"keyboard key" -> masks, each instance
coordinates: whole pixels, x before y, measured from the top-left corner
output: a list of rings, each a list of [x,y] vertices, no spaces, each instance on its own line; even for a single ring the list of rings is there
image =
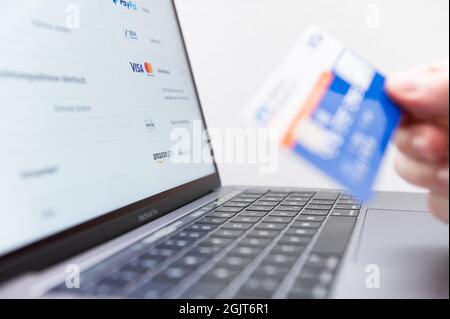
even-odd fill
[[[324,221],[326,217],[322,216],[313,216],[301,215],[295,218],[296,221],[301,221],[318,222],[322,222]]]
[[[322,205],[312,204],[308,204],[305,208],[309,210],[330,210],[332,209],[332,205]]]
[[[198,230],[201,231],[208,232],[213,230],[219,226],[218,224],[198,224],[196,223],[186,228],[187,231],[194,231]]]
[[[298,212],[283,211],[275,210],[275,211],[270,213],[270,216],[289,217],[294,217],[298,215]]]
[[[149,273],[152,269],[151,267],[148,267],[139,260],[137,259],[136,259],[132,261],[123,266],[119,269],[119,272],[128,273],[133,276],[136,277]]]
[[[256,230],[252,230],[247,236],[247,237],[252,238],[260,238],[267,239],[265,238],[272,239],[278,236],[280,232],[280,231],[265,230],[257,229]]]
[[[256,217],[263,217],[267,215],[267,212],[248,211],[244,211],[240,213],[239,212],[239,216]]]
[[[311,229],[293,228],[289,228],[286,232],[287,235],[299,236],[310,237],[314,236],[317,230],[315,229]]]
[[[209,217],[205,217],[196,222],[200,224],[214,224],[219,225],[224,223],[228,220],[225,218]]]
[[[232,222],[245,223],[250,223],[254,224],[260,221],[262,219],[258,217],[239,216],[238,216],[234,218],[233,217]]]
[[[191,242],[186,240],[177,240],[169,239],[157,246],[161,248],[161,249],[165,249],[178,251],[186,247],[191,244]]]
[[[220,247],[224,247],[231,243],[234,240],[231,238],[208,238],[199,243],[203,246],[211,246]]]
[[[224,207],[233,207],[244,208],[248,206],[250,204],[245,203],[235,202],[230,202],[226,204],[225,203]]]
[[[245,203],[249,204],[253,203],[256,199],[251,198],[247,198],[237,197],[235,198],[230,202],[235,203]]]
[[[223,267],[226,268],[231,268],[235,269],[242,270],[252,261],[252,258],[240,256],[227,255],[227,256],[223,258],[218,262],[217,266]]]
[[[362,205],[362,202],[357,200],[347,200],[339,199],[337,202],[338,205]]]
[[[284,254],[270,254],[262,261],[261,265],[264,266],[271,265],[277,267],[282,267],[286,268],[291,269],[298,259],[297,257]]]
[[[177,261],[180,265],[188,267],[195,267],[195,268],[201,265],[208,260],[208,258],[204,256],[201,256],[193,254],[186,254]]]
[[[223,218],[229,219],[235,216],[236,216],[237,213],[221,212],[213,212],[208,215],[208,217],[212,217]]]
[[[204,282],[200,281],[187,290],[181,297],[183,299],[209,299],[213,298],[224,288],[223,284]]]
[[[313,299],[312,292],[312,290],[299,286],[293,286],[287,297],[287,299]]]
[[[168,240],[166,242],[170,241],[175,243],[176,244],[181,247],[184,247],[191,244],[197,240],[199,238],[194,238],[187,236],[183,236],[179,233],[178,233],[174,235]]]
[[[340,260],[340,258],[334,255],[321,255],[312,253],[307,259],[305,263],[305,266],[307,266],[325,268],[329,270],[332,270],[336,269],[339,264]]]
[[[125,287],[130,283],[117,273],[108,276],[104,278],[99,282],[95,285],[94,290],[101,294],[103,291],[103,293],[114,294],[119,291],[123,291]]]
[[[226,267],[216,266],[205,274],[200,281],[202,282],[213,283],[217,283],[225,285],[231,281],[240,271],[240,269]]]
[[[159,274],[152,279],[153,282],[162,283],[170,283],[172,287],[173,286],[177,284],[183,279],[193,272],[193,268],[188,267],[184,267],[170,266],[170,267],[164,270]]]
[[[315,299],[322,299],[327,298],[328,295],[330,290],[328,286],[326,285],[321,284],[319,281],[315,280],[311,280],[307,281],[303,280],[299,280],[299,281],[295,283],[295,287],[298,287],[298,289],[303,289],[310,292],[310,298]]]
[[[274,209],[273,208],[272,206],[259,206],[253,205],[251,206],[250,206],[245,210],[250,211],[254,211],[269,212]]]
[[[237,213],[243,210],[243,208],[239,207],[220,207],[215,210],[217,212],[224,212]]]
[[[253,227],[253,224],[247,223],[246,223],[229,222],[222,226],[222,229],[241,230],[247,230]]]
[[[331,271],[325,268],[306,266],[304,267],[303,267],[298,277],[298,280],[304,280],[313,279],[317,281],[319,283],[326,285],[331,285],[332,282],[334,278],[334,274],[332,270]]]
[[[259,206],[266,206],[273,207],[277,205],[278,203],[279,202],[269,201],[258,201],[254,203],[254,205]]]
[[[274,279],[270,278],[262,279],[255,277],[251,277],[241,288],[235,298],[244,299],[263,299],[270,298],[280,284],[280,282]]]
[[[352,210],[359,210],[361,209],[361,205],[337,205],[336,204],[335,209]]]
[[[307,201],[298,201],[286,200],[280,203],[281,206],[305,206],[307,203]]]
[[[336,201],[340,195],[340,193],[336,192],[320,192],[316,194],[313,199],[320,200],[325,200]]]
[[[314,210],[306,209],[301,212],[301,215],[305,215],[320,216],[326,216],[330,213],[329,212],[328,210]]]
[[[219,229],[219,230],[212,234],[211,237],[212,238],[237,238],[241,236],[244,232],[245,231],[239,230],[221,229]]]
[[[270,192],[266,194],[265,195],[265,196],[272,197],[284,198],[288,196],[289,194],[290,196],[290,193],[284,192]]]
[[[284,217],[274,216],[270,216],[266,218],[265,217],[264,222],[273,223],[281,223],[286,224],[290,223],[293,219],[292,217]]]
[[[311,241],[311,237],[297,236],[287,235],[283,235],[278,242],[280,244],[295,245],[299,245],[299,246],[303,245],[306,246]]]
[[[263,230],[282,230],[287,226],[286,224],[276,223],[268,223],[264,222],[259,224],[256,226],[256,229]]]
[[[289,268],[282,267],[270,265],[267,264],[263,266],[261,264],[255,271],[253,275],[253,277],[260,278],[260,279],[269,278],[276,279],[280,281],[287,275],[290,270]]]
[[[311,197],[315,195],[317,193],[313,192],[308,192],[304,191],[306,192],[294,192],[290,195],[292,196],[307,197]]]
[[[358,217],[360,212],[359,210],[344,210],[334,209],[331,213],[332,216],[336,216],[351,217]]]
[[[265,247],[271,243],[271,240],[269,239],[257,238],[244,238],[240,243],[239,245],[243,246],[247,246],[252,247],[252,246],[261,247]]]
[[[194,231],[183,231],[179,233],[178,232],[177,236],[184,239],[184,238],[191,239],[198,239],[204,236],[205,234],[204,232]]]
[[[283,199],[284,198],[276,197],[269,196],[265,196],[260,198],[261,201],[273,202],[274,204],[275,205],[279,204]]]
[[[255,200],[261,197],[263,195],[261,194],[250,194],[245,193],[241,194],[237,197],[235,198],[246,198]]]
[[[138,258],[141,260],[152,260],[152,259],[161,261],[169,257],[171,257],[178,253],[180,250],[178,247],[174,249],[170,248],[164,248],[164,244],[160,245],[159,245],[145,254]]]
[[[335,201],[325,200],[320,200],[314,199],[310,201],[310,204],[325,205],[334,205]]]
[[[277,209],[277,211],[288,211],[295,212],[299,212],[304,208],[301,206],[278,206]]]
[[[290,196],[286,198],[286,200],[291,201],[307,202],[312,198],[310,197],[300,197],[294,196]]]
[[[329,294],[329,289],[326,287],[324,287],[319,284],[313,288],[312,289],[308,287],[302,286],[301,283],[296,283],[290,292],[288,296],[288,299],[322,299],[326,298]]]
[[[318,229],[323,224],[319,222],[299,221],[295,221],[291,226],[291,227],[296,228],[301,228],[314,229]]]
[[[300,273],[299,272],[298,278],[319,278],[320,275],[325,272],[328,273],[333,274],[332,271],[328,270],[324,268],[307,266],[303,266]]]
[[[108,276],[111,278],[113,278],[121,280],[127,283],[129,283],[135,280],[138,280],[140,275],[140,274],[134,272],[126,271],[122,270],[124,269],[119,269]],[[145,267],[148,268],[150,272],[152,271],[151,267]],[[87,286],[91,286],[92,288],[92,285],[88,284]],[[86,288],[86,285],[85,286],[82,288]]]
[[[340,255],[344,253],[346,247],[349,240],[355,224],[357,218],[348,217],[330,216],[326,222],[313,248],[313,252],[319,254],[333,254]]]
[[[149,282],[141,286],[129,295],[131,298],[146,299],[156,299],[161,298],[163,294],[169,290],[172,286],[170,283],[161,283]]]
[[[281,244],[277,244],[271,251],[271,253],[276,254],[282,254],[299,257],[301,255],[305,248],[304,246],[296,245],[291,245]]]
[[[333,272],[319,267],[304,266],[295,281],[292,289],[290,293],[290,297],[294,295],[300,298],[302,294],[308,298],[320,299],[325,298],[329,295],[331,285],[334,278]]]
[[[239,246],[234,248],[230,251],[228,255],[231,256],[236,256],[246,258],[253,258],[260,254],[260,253],[263,249],[263,247],[249,246]]]
[[[191,254],[197,256],[204,256],[209,258],[213,256],[219,252],[223,249],[222,247],[214,246],[204,246],[200,245],[200,246],[194,248],[188,252],[191,256]]]

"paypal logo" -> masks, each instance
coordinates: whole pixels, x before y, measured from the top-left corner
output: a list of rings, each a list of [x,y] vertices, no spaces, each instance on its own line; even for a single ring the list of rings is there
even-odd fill
[[[113,0],[113,3],[117,5],[118,4],[124,7],[125,7],[130,10],[137,10],[137,4],[131,1],[121,0]]]

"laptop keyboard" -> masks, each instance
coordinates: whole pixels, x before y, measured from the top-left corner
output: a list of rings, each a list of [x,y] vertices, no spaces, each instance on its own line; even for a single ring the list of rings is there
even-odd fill
[[[241,299],[264,298],[290,298],[294,299],[315,298],[327,298],[330,293],[339,265],[361,208],[361,202],[350,196],[335,192],[320,192],[247,190],[230,199],[219,199],[191,214],[200,217],[185,227],[155,242],[144,239],[81,274],[82,288],[69,290],[64,285],[58,286],[52,292],[67,292],[84,296],[140,298],[237,298]]]

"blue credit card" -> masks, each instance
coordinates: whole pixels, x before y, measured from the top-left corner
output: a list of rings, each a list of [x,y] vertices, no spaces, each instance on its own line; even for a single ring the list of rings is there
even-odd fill
[[[399,123],[401,114],[397,106],[393,104],[384,91],[385,78],[377,72],[368,89],[364,92],[354,86],[333,72],[331,83],[310,117],[313,121],[336,136],[332,137],[333,145],[328,145],[329,152],[322,157],[300,142],[295,142],[290,146],[293,151],[300,155],[348,189],[359,198],[366,200],[370,198],[374,181],[392,135]],[[324,117],[330,117],[334,118],[341,117],[346,124],[323,120]],[[356,105],[348,100],[358,100],[357,95],[361,95],[360,101]],[[353,94],[355,98],[348,98]]]
[[[366,200],[371,197],[373,184],[391,138],[400,121],[401,113],[399,109],[387,96],[384,89],[385,79],[373,66],[321,29],[313,26],[304,33],[292,51],[257,94],[244,113],[246,122],[251,126],[274,128],[280,132],[280,146],[295,153],[360,198]]]

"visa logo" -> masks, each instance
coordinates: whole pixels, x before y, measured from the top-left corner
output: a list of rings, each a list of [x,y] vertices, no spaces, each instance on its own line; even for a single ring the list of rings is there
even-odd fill
[[[113,0],[113,3],[117,5],[118,4],[122,5],[121,6],[125,7],[130,10],[137,10],[137,4],[131,1],[121,0]]]
[[[131,67],[133,72],[136,73],[144,73],[144,69],[142,64],[136,63],[132,63],[130,62]]]
[[[148,62],[146,62],[143,64],[130,62],[130,67],[131,65],[132,72],[140,74],[145,74],[149,76],[153,76],[154,72],[154,70],[152,64]]]

